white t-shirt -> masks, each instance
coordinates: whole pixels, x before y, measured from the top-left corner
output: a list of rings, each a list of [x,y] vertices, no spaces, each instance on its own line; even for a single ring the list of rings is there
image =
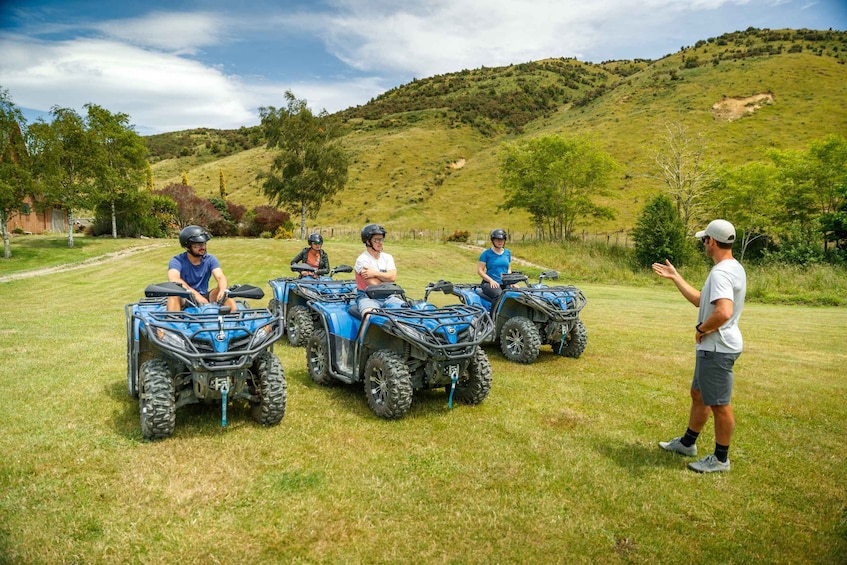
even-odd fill
[[[364,279],[360,273],[363,267],[374,268],[381,272],[386,272],[392,270],[396,270],[394,259],[390,254],[383,252],[380,253],[378,258],[374,258],[366,249],[357,259],[354,266],[354,270],[356,274],[357,289],[361,290],[365,290],[368,286]]]
[[[743,346],[742,333],[737,325],[743,309],[746,292],[746,273],[742,265],[736,259],[727,259],[714,265],[707,278],[701,293],[698,322],[704,322],[711,314],[715,308],[714,302],[719,299],[730,299],[733,303],[733,312],[731,318],[715,332],[704,335],[696,349],[726,353],[741,353]]]

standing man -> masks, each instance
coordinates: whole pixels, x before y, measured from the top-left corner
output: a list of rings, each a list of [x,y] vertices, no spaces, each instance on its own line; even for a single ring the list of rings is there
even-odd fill
[[[180,244],[186,251],[170,259],[167,273],[168,281],[178,283],[191,293],[197,304],[206,304],[220,300],[227,287],[227,279],[223,272],[219,262],[214,256],[206,252],[206,242],[213,236],[200,226],[190,225],[182,229],[179,235]],[[170,311],[180,311],[185,305],[186,300],[175,296],[169,296],[166,307]],[[226,297],[224,302],[233,312],[238,309],[234,299]],[[210,292],[208,288],[209,282],[213,275],[217,283],[217,287]]]
[[[692,457],[697,455],[696,441],[710,414],[714,414],[716,447],[714,453],[688,465],[689,469],[700,473],[725,472],[730,470],[728,452],[735,425],[734,415],[731,406],[731,396],[733,385],[733,364],[741,353],[743,344],[738,322],[743,309],[746,292],[746,272],[732,254],[732,245],[736,237],[735,227],[726,220],[718,219],[711,222],[706,229],[695,234],[703,243],[705,252],[712,260],[714,264],[706,280],[702,291],[698,291],[683,279],[669,261],[652,264],[653,271],[660,277],[671,279],[684,297],[699,309],[698,322],[695,327],[696,361],[690,394],[692,399],[687,430],[684,435],[665,442],[659,442],[659,448]]]
[[[370,286],[388,282],[393,283],[396,279],[397,272],[393,257],[387,253],[383,252],[383,248],[386,231],[380,224],[368,224],[361,230],[361,238],[366,247],[365,251],[356,259],[354,268],[357,285],[357,305],[362,318],[373,308],[380,308],[385,305],[398,306],[404,302],[398,295],[393,294],[384,299],[373,299],[367,296],[365,290]]]

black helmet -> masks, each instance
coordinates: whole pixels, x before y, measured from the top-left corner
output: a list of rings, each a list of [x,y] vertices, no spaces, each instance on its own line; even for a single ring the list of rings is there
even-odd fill
[[[186,248],[193,243],[205,243],[213,237],[206,230],[199,226],[195,225],[189,225],[181,230],[179,236],[179,240],[182,247]]]
[[[495,229],[491,232],[490,237],[492,243],[494,239],[501,239],[505,240],[507,239],[507,235],[505,230],[498,228],[496,229]]]
[[[361,238],[363,243],[368,243],[373,236],[381,234],[384,238],[387,232],[381,225],[375,224],[367,224],[361,231]]]
[[[308,236],[307,240],[310,245],[313,244],[323,245],[323,240],[322,236],[318,233],[313,233]]]

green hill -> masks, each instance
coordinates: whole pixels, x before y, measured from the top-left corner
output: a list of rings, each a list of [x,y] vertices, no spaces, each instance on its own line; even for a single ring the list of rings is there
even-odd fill
[[[737,164],[762,159],[766,147],[806,149],[811,142],[832,133],[847,134],[847,33],[840,31],[750,29],[704,40],[658,60],[611,61],[595,64],[568,59],[552,59],[502,67],[469,70],[417,80],[384,93],[366,104],[337,113],[349,130],[342,141],[352,156],[348,186],[309,223],[314,226],[354,229],[371,220],[397,230],[469,230],[483,233],[495,225],[519,232],[533,231],[526,214],[498,210],[503,194],[498,184],[498,155],[501,144],[530,136],[554,134],[590,136],[620,164],[620,171],[611,188],[615,196],[603,202],[618,211],[616,219],[584,227],[591,232],[630,229],[646,200],[663,188],[653,177],[655,152],[662,146],[664,126],[669,122],[682,123],[692,135],[704,135],[711,164]],[[153,136],[165,152],[150,147],[156,187],[179,181],[184,170],[200,196],[217,195],[220,170],[224,171],[231,200],[246,206],[266,204],[254,176],[271,162],[257,128],[242,128],[236,132],[203,129]]]

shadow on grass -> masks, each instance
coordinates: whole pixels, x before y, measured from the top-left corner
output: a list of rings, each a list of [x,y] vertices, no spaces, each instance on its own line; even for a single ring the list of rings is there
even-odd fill
[[[313,382],[306,369],[295,369],[285,373],[290,384],[295,382],[301,386],[318,391],[329,397],[328,402],[339,404],[350,413],[375,420],[386,421],[377,416],[370,410],[364,390],[363,382],[349,384],[337,380],[329,385],[321,385]],[[432,415],[438,415],[449,412],[448,405],[448,395],[443,385],[433,389],[414,389],[411,407],[407,413],[402,419],[426,418]],[[473,407],[455,401],[452,409]]]
[[[661,450],[657,444],[633,443],[616,442],[598,437],[595,441],[591,442],[597,452],[615,463],[620,467],[629,471],[631,475],[638,477],[651,473],[657,469],[664,469],[675,470],[684,469],[687,464],[697,459],[683,456]]]
[[[192,404],[178,408],[176,412],[176,421],[174,434],[183,437],[195,437],[208,436],[223,428],[221,406],[218,401],[207,404]],[[106,394],[113,400],[119,403],[120,407],[114,411],[113,420],[116,433],[130,440],[141,442],[146,441],[141,434],[139,400],[130,396],[125,381],[116,381],[106,387]],[[242,399],[227,404],[227,429],[235,429],[250,425],[258,429],[263,428],[252,417],[250,404]]]

